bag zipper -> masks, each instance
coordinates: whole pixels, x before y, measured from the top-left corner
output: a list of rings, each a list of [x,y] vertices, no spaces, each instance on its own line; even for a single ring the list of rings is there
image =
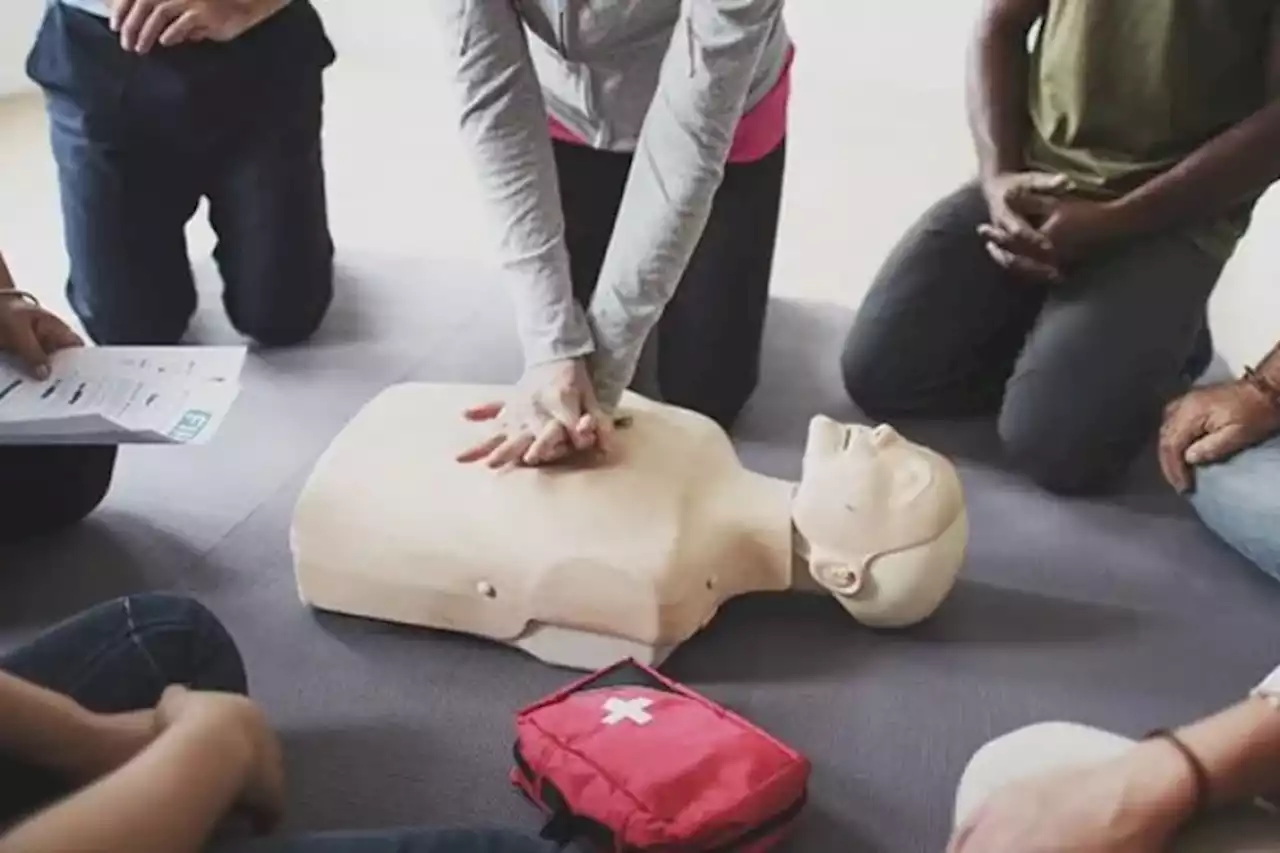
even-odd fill
[[[741,835],[729,841],[711,848],[707,848],[699,853],[734,853],[744,847],[769,835],[794,821],[807,803],[807,789],[789,806]],[[572,811],[562,793],[553,785],[545,781],[538,782],[517,743],[513,748],[514,760],[518,771],[530,782],[536,784],[539,797],[543,797],[542,789],[548,790],[561,808],[557,809],[551,803],[553,812],[566,812],[570,818],[577,817]],[[603,830],[612,833],[607,827],[600,825]],[[588,821],[594,825],[595,821]]]

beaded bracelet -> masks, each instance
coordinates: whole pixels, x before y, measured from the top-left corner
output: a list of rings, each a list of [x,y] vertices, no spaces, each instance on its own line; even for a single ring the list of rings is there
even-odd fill
[[[1201,814],[1210,803],[1210,789],[1209,774],[1201,761],[1182,741],[1177,735],[1166,729],[1158,729],[1147,734],[1144,740],[1163,740],[1172,746],[1182,755],[1192,772],[1195,789],[1195,798],[1193,810],[1193,814]]]
[[[1280,389],[1268,379],[1251,367],[1245,367],[1244,372],[1245,380],[1266,397],[1273,406],[1280,410]]]

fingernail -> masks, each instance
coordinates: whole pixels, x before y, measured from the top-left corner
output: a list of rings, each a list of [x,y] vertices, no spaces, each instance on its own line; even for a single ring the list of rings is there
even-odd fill
[[[36,377],[41,380],[44,380],[48,378],[50,374],[50,368],[46,365],[40,365],[36,367],[34,372]]]

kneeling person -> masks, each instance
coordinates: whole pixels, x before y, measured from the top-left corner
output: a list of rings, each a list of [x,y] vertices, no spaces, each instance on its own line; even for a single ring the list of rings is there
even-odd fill
[[[218,243],[214,253],[224,284],[223,302],[235,328],[262,346],[290,345],[307,339],[321,323],[333,295],[333,250],[327,218],[321,146],[323,71],[335,57],[318,15],[307,0],[51,0],[26,69],[45,92],[61,192],[66,247],[69,257],[68,298],[91,338],[101,344],[170,345],[182,339],[197,301],[183,229],[205,197]]]
[[[969,111],[980,164],[980,178],[937,204],[910,231],[882,269],[851,331],[843,356],[844,381],[854,401],[873,419],[999,414],[999,433],[1013,461],[1042,486],[1058,492],[1093,492],[1113,485],[1157,431],[1163,409],[1205,365],[1206,303],[1247,224],[1253,204],[1280,172],[1280,10],[1272,0],[1224,4],[1206,0],[988,0],[973,48]],[[1036,25],[1041,28],[1030,53],[1026,39]]]

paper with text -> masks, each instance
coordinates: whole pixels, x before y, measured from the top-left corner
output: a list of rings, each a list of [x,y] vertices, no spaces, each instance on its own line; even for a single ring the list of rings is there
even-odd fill
[[[0,444],[203,444],[210,440],[225,420],[240,391],[239,377],[246,357],[246,347],[90,347],[64,350],[51,357],[51,376],[37,381],[11,360],[0,360]]]

